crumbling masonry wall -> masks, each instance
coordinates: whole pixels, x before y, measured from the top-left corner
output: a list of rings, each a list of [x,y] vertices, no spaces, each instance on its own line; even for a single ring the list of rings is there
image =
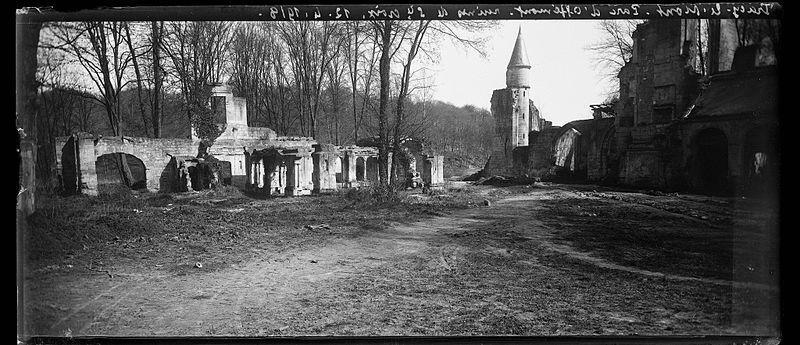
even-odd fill
[[[681,118],[697,94],[697,76],[694,71],[696,20],[654,20],[638,25],[634,35],[634,47],[631,61],[624,66],[619,73],[620,85],[620,97],[615,125],[618,138],[618,145],[621,149],[619,182],[630,185],[649,186],[664,186],[667,180],[665,166],[661,159],[663,155],[662,149],[656,145],[656,139],[666,135],[667,128],[673,120]]]
[[[512,175],[524,172],[525,166],[514,160],[514,151],[519,148],[528,146],[531,126],[539,128],[541,124],[538,111],[530,99],[530,88],[524,87],[516,87],[494,90],[491,101],[491,111],[496,121],[494,142],[491,157],[484,169],[487,174],[494,175]]]
[[[129,154],[141,160],[145,167],[146,185],[147,190],[168,192],[172,191],[171,171],[168,166],[173,156],[195,156],[197,152],[197,145],[191,139],[159,139],[128,137],[105,137],[96,139],[88,133],[79,133],[72,136],[58,138],[56,152],[57,169],[60,173],[61,184],[66,187],[75,185],[75,191],[90,195],[98,195],[97,158],[107,154],[120,153]]]
[[[421,174],[422,179],[425,184],[430,187],[440,187],[444,184],[443,171],[443,165],[444,157],[436,155],[423,155],[416,157],[416,163],[417,169]]]
[[[613,163],[618,161],[619,183],[638,186],[701,189],[715,189],[719,192],[741,190],[747,175],[753,173],[751,149],[744,149],[749,139],[748,134],[755,127],[770,128],[776,119],[775,100],[777,86],[769,83],[777,73],[768,67],[777,63],[768,30],[754,31],[748,34],[744,26],[751,28],[774,24],[768,20],[747,20],[715,19],[709,21],[708,37],[703,38],[708,44],[707,60],[709,77],[703,78],[694,72],[699,66],[696,48],[697,20],[652,20],[637,26],[634,36],[633,58],[620,70],[620,100],[617,106],[614,130],[615,141],[605,140],[602,148],[601,165],[607,172],[614,171]],[[720,146],[714,153],[716,161],[713,168],[700,157],[709,154],[698,142],[699,133],[716,133]],[[715,178],[704,177],[705,182],[698,176],[713,170]]]
[[[549,121],[543,122],[543,126],[541,130],[537,132],[532,132],[530,138],[531,141],[529,149],[528,169],[527,173],[532,177],[545,178],[554,174],[555,158],[555,142],[558,136],[561,132],[562,128],[558,126],[552,126]]]
[[[66,191],[95,195],[99,194],[97,170],[98,157],[102,157],[101,172],[120,170],[127,175],[104,178],[109,184],[129,180],[130,171],[136,171],[138,176],[145,175],[146,190],[165,192],[183,191],[187,189],[187,173],[178,166],[181,161],[185,169],[203,167],[223,167],[222,171],[213,174],[224,183],[229,182],[238,188],[290,196],[329,192],[341,187],[348,188],[378,184],[378,149],[373,147],[346,146],[342,147],[318,143],[311,137],[277,136],[272,129],[247,126],[246,102],[244,98],[234,97],[229,86],[218,84],[213,86],[210,103],[216,114],[215,119],[226,128],[207,150],[211,158],[204,163],[198,162],[200,141],[193,129],[191,139],[161,139],[130,137],[95,137],[87,133],[80,133],[67,137],[56,138],[56,162],[61,184]],[[435,183],[442,180],[442,156],[430,157],[429,179]],[[128,166],[126,156],[103,156],[110,154],[125,154],[138,164],[132,169],[119,169],[116,165]]]

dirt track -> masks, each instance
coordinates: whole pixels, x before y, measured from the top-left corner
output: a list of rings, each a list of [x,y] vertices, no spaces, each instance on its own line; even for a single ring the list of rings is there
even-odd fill
[[[757,265],[759,276],[745,277],[735,274],[727,279],[674,268],[663,272],[646,265],[638,266],[577,246],[562,237],[565,230],[556,227],[546,205],[547,201],[603,199],[571,188],[555,186],[507,197],[487,207],[458,210],[449,214],[400,223],[376,231],[346,232],[335,227],[309,230],[322,232],[322,240],[271,252],[255,246],[229,247],[228,251],[253,251],[253,259],[233,264],[195,268],[176,262],[144,267],[129,257],[107,272],[76,267],[50,266],[29,272],[26,315],[31,333],[38,335],[117,335],[121,336],[212,335],[446,335],[503,334],[555,335],[572,334],[723,334],[778,335],[776,276],[767,272],[778,269],[768,256],[760,255],[754,262],[734,262],[730,265]],[[639,209],[667,220],[653,228],[682,222],[714,232],[715,227],[706,220],[635,202],[611,199],[602,201],[616,209]],[[719,208],[703,199],[698,209],[714,216]],[[737,244],[734,235],[732,250],[753,250]],[[639,201],[654,199],[642,194],[630,194]],[[587,221],[603,222],[600,214]],[[587,219],[573,219],[577,225]]]

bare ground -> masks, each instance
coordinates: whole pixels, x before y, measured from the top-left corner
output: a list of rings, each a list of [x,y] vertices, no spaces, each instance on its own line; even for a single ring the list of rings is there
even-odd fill
[[[89,202],[83,211],[44,207],[30,220],[31,234],[26,243],[25,318],[28,335],[198,336],[373,335],[779,335],[778,242],[777,207],[753,200],[686,195],[614,191],[593,186],[541,185],[498,188],[471,185],[432,196],[405,196],[406,207],[375,207],[349,201],[341,195],[287,199],[221,198],[213,195],[149,196],[135,208],[110,206],[101,202]],[[57,246],[51,223],[64,222],[60,243],[80,243],[81,249]],[[122,228],[125,235],[104,238],[95,227]]]

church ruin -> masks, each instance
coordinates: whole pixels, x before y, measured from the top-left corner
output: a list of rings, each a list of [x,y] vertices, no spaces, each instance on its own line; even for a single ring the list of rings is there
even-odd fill
[[[698,19],[664,20],[653,19],[638,25],[633,35],[633,56],[619,72],[619,100],[614,104],[591,105],[593,118],[573,121],[558,127],[541,118],[533,103],[529,73],[531,66],[520,29],[506,73],[506,88],[494,91],[491,102],[496,124],[495,148],[483,171],[484,175],[524,175],[541,178],[567,177],[592,182],[640,187],[691,190],[710,193],[737,194],[749,193],[776,184],[778,177],[778,59],[776,55],[778,23],[768,20],[709,19],[708,32],[699,36]],[[698,39],[707,42],[707,52],[698,52]],[[704,68],[701,57],[708,60],[705,76],[699,69]]]

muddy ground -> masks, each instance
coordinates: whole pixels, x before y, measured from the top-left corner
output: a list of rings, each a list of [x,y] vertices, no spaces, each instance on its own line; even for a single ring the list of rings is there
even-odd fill
[[[97,335],[130,336],[415,335],[780,335],[777,205],[763,200],[613,190],[596,186],[544,184],[506,187],[474,186],[461,183],[433,195],[408,192],[379,206],[354,193],[311,197],[263,199],[234,194],[190,193],[175,195],[135,195],[124,199],[75,197],[46,200],[29,220],[25,241],[24,318],[27,335],[74,336]]]

